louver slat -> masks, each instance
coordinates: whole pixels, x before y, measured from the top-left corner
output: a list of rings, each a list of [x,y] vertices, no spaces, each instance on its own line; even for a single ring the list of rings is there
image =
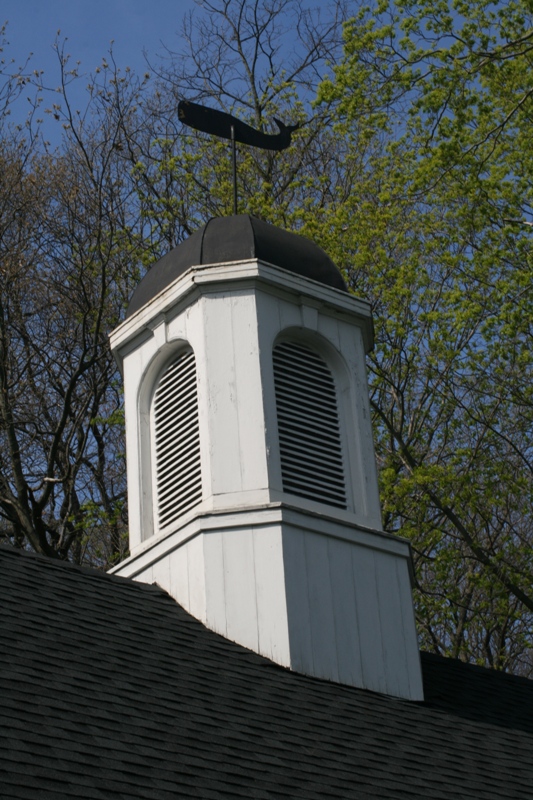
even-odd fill
[[[154,397],[153,410],[154,414],[156,491],[159,528],[163,529],[200,501],[202,493],[200,461],[200,451],[195,359],[192,351],[183,354],[167,368],[160,380]]]
[[[274,374],[282,476],[284,490],[292,494],[346,509],[346,495],[336,391],[332,374],[326,362],[316,353],[306,346],[285,341],[275,347],[273,353]]]

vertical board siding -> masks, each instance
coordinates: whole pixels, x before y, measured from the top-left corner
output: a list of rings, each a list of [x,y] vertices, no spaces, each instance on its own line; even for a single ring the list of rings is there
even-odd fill
[[[233,340],[232,317],[233,312],[230,294],[221,293],[203,298],[206,363],[202,366],[206,376],[206,391],[208,406],[208,427],[207,431],[209,459],[211,466],[211,484],[208,488],[208,494],[218,495],[241,490],[242,483],[239,419],[236,385],[236,354]]]
[[[328,541],[328,557],[329,575],[335,618],[335,631],[339,681],[346,684],[359,686],[363,685],[363,675],[357,614],[352,562],[352,552],[353,546],[347,542],[335,539]]]
[[[257,652],[259,638],[254,563],[253,538],[249,529],[224,530],[223,540],[224,593],[226,605],[227,637]]]
[[[347,508],[344,470],[336,389],[331,371],[322,357],[306,346],[292,342],[282,342],[274,347],[273,353],[274,375],[283,491],[343,509]]]
[[[281,530],[276,525],[253,528],[253,541],[259,645],[259,653],[287,667],[291,666],[287,618],[285,585]]]
[[[409,569],[407,560],[400,561],[396,560],[396,569],[397,588],[400,608],[402,609],[402,642],[404,647],[406,671],[406,687],[409,697],[413,699],[423,699],[423,688],[420,659],[414,609],[409,574]]]
[[[233,346],[236,351],[235,366],[235,399],[238,410],[238,427],[240,478],[239,491],[249,491],[268,487],[268,479],[264,435],[265,424],[263,411],[261,378],[255,297],[243,292],[232,297],[232,326]]]
[[[177,602],[185,608],[189,608],[189,588],[188,561],[187,550],[186,546],[182,546],[171,553],[168,557],[170,564],[170,580],[168,588],[164,587]]]
[[[376,574],[377,594],[378,605],[380,610],[380,625],[383,645],[382,647],[387,689],[391,694],[403,696],[410,691],[406,667],[405,638],[403,627],[403,616],[404,610],[401,595],[399,591],[395,557],[387,554],[381,554],[379,562],[379,570]]]
[[[227,636],[227,615],[225,587],[223,544],[223,536],[211,531],[202,534],[204,551],[204,566],[207,618],[207,626],[223,636]]]
[[[291,663],[292,669],[307,674],[313,674],[313,654],[310,613],[308,594],[308,581],[305,557],[305,533],[300,528],[287,528],[283,534],[282,540],[288,629]]]
[[[200,501],[202,496],[202,481],[200,459],[200,445],[195,357],[192,351],[186,351],[170,364],[159,381],[153,403],[157,515],[159,530],[165,528]]]
[[[381,616],[378,600],[377,582],[376,573],[377,569],[376,560],[380,556],[368,548],[352,548],[352,561],[353,577],[356,600],[357,623],[359,634],[363,681],[362,688],[370,688],[374,691],[387,693],[387,688],[383,651],[383,640],[381,624]]]
[[[187,610],[195,617],[199,620],[205,623],[207,618],[207,604],[205,580],[205,563],[203,541],[203,536],[196,536],[185,544],[187,559],[189,600]]]
[[[329,578],[329,565],[328,538],[307,532],[305,538],[305,563],[311,631],[313,675],[331,680],[338,681],[338,664],[336,640],[335,611],[333,603],[332,587]]]

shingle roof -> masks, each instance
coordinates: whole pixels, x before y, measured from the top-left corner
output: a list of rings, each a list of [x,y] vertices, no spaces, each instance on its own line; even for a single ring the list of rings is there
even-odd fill
[[[5,800],[13,798],[116,800],[195,798],[303,798],[310,800],[331,798],[518,799],[533,797],[533,682],[423,653],[426,702],[412,703],[294,674],[207,630],[160,589],[0,547],[0,796]]]

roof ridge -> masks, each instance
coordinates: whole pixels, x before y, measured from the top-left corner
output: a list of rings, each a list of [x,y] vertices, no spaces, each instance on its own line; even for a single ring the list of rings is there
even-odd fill
[[[156,583],[152,584],[138,582],[126,577],[111,574],[102,569],[93,566],[78,564],[58,558],[57,559],[32,551],[25,550],[8,545],[0,543],[0,557],[4,556],[18,558],[25,558],[39,562],[51,568],[65,569],[77,572],[87,576],[87,577],[106,580],[140,589],[158,593],[168,596],[170,595]]]
[[[523,675],[519,675],[501,670],[492,667],[471,662],[466,662],[459,658],[429,651],[424,650],[420,650],[421,659],[429,664],[433,661],[436,664],[445,664],[449,665],[453,664],[458,669],[477,673],[481,675],[494,676],[500,676],[502,680],[506,679],[510,681],[525,681],[529,685],[532,683],[533,679]]]

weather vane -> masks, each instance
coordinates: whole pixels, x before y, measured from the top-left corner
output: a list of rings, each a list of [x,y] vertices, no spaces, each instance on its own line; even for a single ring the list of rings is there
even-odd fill
[[[183,99],[178,105],[178,116],[181,122],[197,130],[230,140],[232,145],[234,214],[237,214],[237,181],[236,158],[236,142],[268,150],[279,151],[286,149],[291,144],[291,135],[300,125],[286,125],[275,117],[274,120],[279,129],[279,133],[270,135],[257,130],[230,114]]]

